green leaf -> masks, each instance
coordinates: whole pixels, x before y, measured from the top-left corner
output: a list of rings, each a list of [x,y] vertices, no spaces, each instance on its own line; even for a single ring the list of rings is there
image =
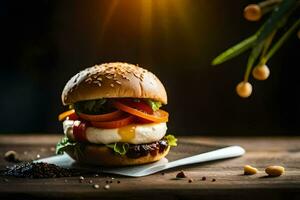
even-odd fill
[[[255,62],[259,56],[262,51],[264,43],[259,43],[261,44],[256,45],[252,50],[248,58],[248,61],[245,75],[244,80],[246,83],[248,80],[249,76],[251,72],[251,70]]]
[[[154,111],[155,111],[159,110],[162,105],[161,102],[155,101],[150,99],[146,99],[146,101],[152,109]]]
[[[177,146],[177,139],[172,135],[168,135],[163,138],[167,139],[169,145],[172,146]]]
[[[71,146],[73,146],[77,144],[72,142],[65,136],[57,143],[56,148],[56,154],[63,154],[64,151]]]
[[[257,35],[255,34],[250,37],[246,38],[246,39],[230,48],[224,52],[222,53],[218,56],[212,61],[212,65],[218,65],[226,61],[239,55],[247,50],[252,47],[255,42],[257,38]]]
[[[63,154],[65,152],[70,152],[78,158],[82,157],[83,156],[84,146],[85,148],[84,144],[81,144],[76,142],[70,141],[65,135],[58,143],[56,147],[56,154]]]
[[[274,10],[271,15],[267,20],[262,27],[261,31],[258,32],[256,43],[258,44],[260,43],[268,37],[271,33],[279,28],[285,24],[286,20],[286,19],[292,12],[293,8],[297,7],[297,0],[283,0]]]
[[[98,114],[105,113],[106,106],[104,105],[107,103],[107,99],[98,99],[96,100],[91,100],[76,102],[74,105],[75,111],[78,113],[94,114]]]
[[[265,61],[265,62],[269,60],[273,55],[283,44],[300,25],[300,19],[299,19],[287,30],[289,31],[285,32],[283,36],[275,43],[267,54],[265,58],[264,57]]]
[[[125,155],[127,152],[129,148],[129,144],[127,143],[114,143],[106,145],[107,147],[112,149],[115,153],[117,153],[121,155]]]

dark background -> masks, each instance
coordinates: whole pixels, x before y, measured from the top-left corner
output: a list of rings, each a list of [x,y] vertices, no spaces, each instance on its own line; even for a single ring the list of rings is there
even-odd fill
[[[295,33],[268,64],[271,71],[270,79],[261,82],[250,79],[254,88],[253,95],[247,99],[240,99],[235,92],[235,86],[242,80],[248,53],[217,67],[210,66],[211,60],[222,51],[256,31],[262,22],[248,22],[242,16],[242,10],[246,5],[256,1],[236,0],[225,1],[215,0],[126,0],[70,1],[60,0],[16,1],[8,0],[0,2],[1,37],[0,122],[0,133],[27,133],[38,132],[57,133],[62,131],[61,124],[57,120],[57,115],[65,110],[60,99],[62,89],[70,77],[86,67],[105,62],[122,61],[141,65],[155,73],[163,82],[168,92],[169,104],[164,108],[170,112],[169,132],[174,134],[223,135],[299,135],[300,124],[299,75],[299,58],[300,42]]]

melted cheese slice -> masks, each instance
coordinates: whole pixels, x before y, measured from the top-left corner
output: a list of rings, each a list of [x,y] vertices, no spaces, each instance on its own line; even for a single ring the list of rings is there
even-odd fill
[[[133,144],[140,144],[149,143],[157,141],[161,139],[165,136],[167,129],[166,123],[153,123],[149,124],[132,124],[124,127],[112,129],[104,129],[92,127],[88,127],[85,134],[87,141],[91,143],[98,144],[108,144],[118,142],[125,142]],[[65,135],[69,138],[74,140],[73,132],[73,128],[74,124],[80,123],[79,121],[65,120],[63,123],[63,127]]]

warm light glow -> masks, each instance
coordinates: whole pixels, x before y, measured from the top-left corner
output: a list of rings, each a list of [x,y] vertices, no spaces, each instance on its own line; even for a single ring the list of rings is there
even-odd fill
[[[106,30],[107,26],[111,20],[112,17],[114,13],[117,6],[121,0],[111,0],[111,2],[108,8],[107,12],[103,21],[101,34],[101,38],[102,38],[104,33]]]
[[[168,21],[170,17],[172,17],[178,20],[178,29],[182,29],[191,36],[193,35],[193,27],[188,16],[189,12],[190,6],[187,0],[143,0],[137,1],[129,0],[125,1],[119,0],[112,0],[106,12],[105,17],[103,21],[102,28],[103,34],[106,30],[107,26],[117,12],[121,12],[124,14],[124,18],[133,13],[127,13],[127,9],[131,8],[135,10],[140,11],[140,14],[135,17],[140,19],[141,34],[148,38],[151,33],[153,26],[154,21],[163,25],[158,27],[163,27],[168,35]],[[148,41],[142,41],[146,43]],[[118,10],[116,9],[118,6]]]

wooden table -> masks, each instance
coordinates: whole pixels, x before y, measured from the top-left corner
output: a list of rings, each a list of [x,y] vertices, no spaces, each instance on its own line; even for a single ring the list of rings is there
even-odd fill
[[[94,199],[109,198],[113,199],[117,197],[135,199],[143,198],[150,199],[239,199],[279,199],[283,198],[288,199],[300,199],[300,137],[256,137],[254,138],[246,137],[179,137],[179,141],[190,144],[209,145],[240,145],[244,147],[247,152],[245,156],[237,158],[184,167],[178,169],[166,171],[164,175],[160,173],[142,178],[131,178],[114,176],[109,191],[102,188],[105,184],[106,180],[111,180],[111,175],[100,174],[98,178],[91,175],[86,175],[83,183],[80,183],[78,177],[59,178],[51,179],[29,179],[8,177],[8,178],[1,177],[0,182],[0,199],[6,199],[10,198],[19,199],[46,199],[50,198],[83,199]],[[23,157],[34,159],[39,154],[41,158],[54,154],[54,146],[61,136],[57,135],[43,135],[4,135],[0,136],[0,168],[4,169],[6,165],[11,164],[3,160],[4,153],[9,150],[15,150]],[[264,172],[265,167],[270,165],[281,165],[285,167],[286,172],[282,177],[268,178]],[[260,171],[258,174],[250,176],[243,175],[243,166],[247,164],[257,167]],[[175,179],[176,175],[182,168],[191,179],[194,181],[189,184],[188,179]],[[93,184],[99,184],[100,188],[98,189],[93,188]],[[201,180],[203,176],[207,177],[205,181]],[[217,179],[213,183],[212,179]],[[88,183],[91,179],[93,183]],[[120,183],[116,183],[119,179]]]

